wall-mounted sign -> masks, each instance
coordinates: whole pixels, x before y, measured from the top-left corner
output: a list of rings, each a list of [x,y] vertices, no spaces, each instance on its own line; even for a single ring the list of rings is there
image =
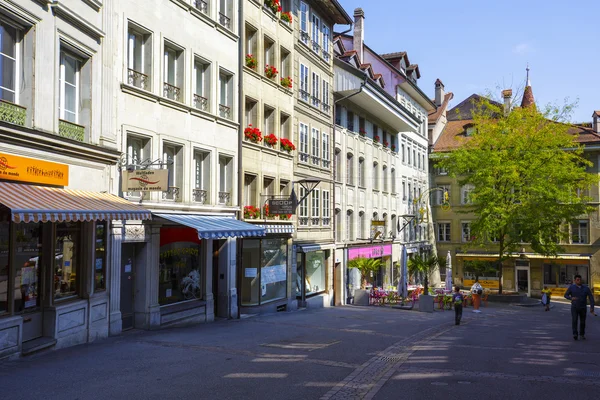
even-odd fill
[[[269,214],[274,215],[282,215],[295,214],[294,202],[290,197],[285,199],[268,199]]]
[[[0,180],[6,180],[41,184],[59,186],[68,186],[69,170],[68,165],[35,159],[17,156],[4,153],[0,153]]]
[[[145,170],[123,171],[122,188],[122,192],[134,192],[139,191],[143,192],[156,191],[168,191],[168,170],[162,170],[154,169],[152,170]]]
[[[391,256],[392,252],[392,247],[391,243],[386,245],[378,245],[366,247],[354,248],[348,248],[348,261],[359,257],[370,258],[377,258],[387,256]]]

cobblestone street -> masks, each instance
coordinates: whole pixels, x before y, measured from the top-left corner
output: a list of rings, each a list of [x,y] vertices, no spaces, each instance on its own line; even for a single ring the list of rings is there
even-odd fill
[[[437,311],[431,314],[374,307],[343,307],[282,313],[151,332],[134,331],[104,341],[31,356],[22,359],[0,361],[0,384],[4,399],[46,398],[51,399],[212,399],[216,398],[237,399],[261,398],[284,399],[406,399],[419,395],[424,398],[461,398],[512,399],[529,398],[562,399],[571,397],[576,389],[578,399],[596,399],[600,384],[600,319],[588,316],[588,341],[573,341],[570,330],[570,316],[568,305],[558,304],[548,313],[540,307],[521,307],[490,304],[480,315],[468,309],[460,326],[453,325],[453,313]]]

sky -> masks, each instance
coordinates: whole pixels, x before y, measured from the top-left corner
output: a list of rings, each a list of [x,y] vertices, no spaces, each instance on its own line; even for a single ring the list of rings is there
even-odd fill
[[[406,51],[411,63],[418,64],[421,75],[418,86],[433,99],[435,79],[441,79],[447,92],[454,92],[453,107],[473,93],[484,94],[490,91],[500,100],[500,90],[511,88],[519,102],[525,85],[527,63],[530,68],[530,80],[537,105],[578,103],[571,116],[573,122],[590,122],[594,110],[600,109],[600,0],[577,0],[569,2],[554,0],[484,0],[430,0],[426,2],[399,0],[338,0],[352,19],[354,8],[362,8],[365,14],[365,44],[378,53]],[[335,32],[346,30],[348,26],[336,25]]]

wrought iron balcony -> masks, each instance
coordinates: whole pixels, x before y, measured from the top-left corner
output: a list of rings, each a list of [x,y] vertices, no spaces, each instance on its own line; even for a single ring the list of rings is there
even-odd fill
[[[207,190],[201,189],[193,189],[193,201],[202,204],[206,204],[207,198],[208,193]]]
[[[298,218],[299,222],[299,225],[302,226],[308,226],[309,217],[300,217]]]
[[[309,92],[306,91],[302,89],[299,89],[299,95],[300,99],[306,102],[308,102],[310,97],[311,97],[309,93]]]
[[[128,69],[128,84],[145,90],[149,90],[149,76],[138,71],[132,69]]]
[[[311,220],[311,225],[314,226],[319,226],[321,221],[321,218],[317,217],[312,217]]]
[[[180,193],[180,188],[178,187],[170,186],[167,191],[163,191],[163,195],[162,196],[163,200],[169,200],[176,201],[179,199]]]
[[[329,104],[323,103],[322,104],[323,112],[327,113],[328,114],[330,113],[331,107]]]
[[[219,13],[219,21],[220,25],[221,25],[230,30],[231,30],[231,19],[227,16],[221,13]]]
[[[201,0],[194,0],[194,7],[203,13],[206,14],[208,13],[208,5],[207,1]]]
[[[219,204],[228,205],[230,205],[231,197],[231,193],[229,192],[224,192],[220,191],[219,194]]]
[[[331,58],[331,56],[329,52],[324,49],[323,48],[322,55],[323,59],[328,63],[330,62]]]
[[[194,94],[194,106],[199,109],[204,111],[208,111],[208,99],[197,94]]]
[[[313,51],[319,54],[321,50],[321,47],[318,42],[313,40],[312,43],[312,45]]]
[[[6,122],[17,125],[24,126],[26,118],[26,108],[10,102],[0,99],[0,121]]]
[[[310,34],[309,36],[308,32],[302,31],[300,31],[300,40],[307,45],[310,40]]]
[[[324,217],[322,222],[323,226],[329,226],[331,222],[331,218],[329,217]]]
[[[317,167],[320,163],[320,158],[318,156],[314,156],[313,154],[312,159],[312,161],[313,165],[317,165]]]
[[[85,138],[85,127],[65,120],[59,119],[59,136],[78,141],[83,142]]]
[[[165,82],[164,81],[163,88],[163,96],[172,100],[179,101],[181,101],[181,90],[180,88]]]
[[[308,162],[309,158],[309,154],[305,153],[298,153],[299,157],[299,160],[302,162]]]
[[[330,168],[330,164],[332,163],[328,160],[322,160],[322,167],[325,168]]]
[[[225,105],[221,104],[219,104],[219,115],[223,118],[231,119],[231,108]]]
[[[319,105],[320,107],[321,101],[318,97],[314,96],[312,96],[312,102],[313,106],[317,107],[318,109]]]

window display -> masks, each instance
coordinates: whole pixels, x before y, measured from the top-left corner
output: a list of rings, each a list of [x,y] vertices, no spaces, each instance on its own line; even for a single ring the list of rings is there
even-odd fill
[[[8,300],[9,266],[9,222],[5,221],[0,222],[0,315],[8,311]]]
[[[307,296],[325,291],[326,289],[326,274],[325,251],[321,250],[304,254],[305,260],[305,268],[302,268],[302,255],[298,254],[296,292],[296,296],[301,296],[302,280],[303,278],[305,280],[306,294]]]
[[[106,273],[106,234],[107,230],[105,221],[100,221],[96,223],[95,242],[94,278],[94,291],[101,291],[106,289],[106,283],[105,279]]]
[[[287,239],[281,238],[257,240],[247,239],[243,241],[242,258],[241,297],[242,305],[247,306],[259,305],[268,302],[284,298],[287,296]]]
[[[544,264],[544,285],[568,285],[572,284],[574,275],[578,274],[582,276],[582,283],[587,285],[589,276],[588,275],[589,267],[584,265],[571,265],[549,264]]]
[[[77,222],[63,222],[56,225],[56,236],[54,258],[54,292],[56,300],[75,297],[78,291],[79,267],[81,243],[81,224]]]
[[[180,227],[162,227],[160,233],[159,284],[159,305],[165,305],[190,300],[203,299],[203,292],[204,266],[202,262],[201,251],[201,243],[196,229]]]
[[[15,225],[14,233],[15,235],[15,250],[12,254],[13,259],[12,262],[15,267],[14,304],[14,312],[20,312],[27,310],[33,310],[39,306],[40,299],[39,295],[40,287],[40,261],[42,228],[40,224],[31,224],[21,223]]]

